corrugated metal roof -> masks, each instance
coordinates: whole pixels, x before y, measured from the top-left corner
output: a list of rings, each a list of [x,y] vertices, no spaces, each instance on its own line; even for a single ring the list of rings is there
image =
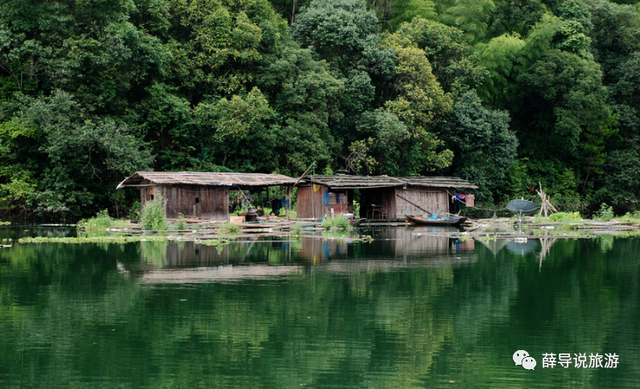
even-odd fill
[[[124,180],[118,185],[117,189],[125,187],[137,187],[153,185],[170,185],[174,184],[191,185],[245,187],[259,187],[285,185],[293,185],[297,180],[287,176],[278,174],[248,173],[195,172],[187,172],[137,172]]]
[[[307,184],[319,184],[327,186],[334,189],[360,189],[373,188],[396,187],[406,185],[429,187],[470,189],[477,189],[478,187],[466,180],[456,177],[428,176],[430,177],[392,177],[384,175],[380,176],[360,176],[338,175],[315,175],[311,176],[306,176],[303,181]]]

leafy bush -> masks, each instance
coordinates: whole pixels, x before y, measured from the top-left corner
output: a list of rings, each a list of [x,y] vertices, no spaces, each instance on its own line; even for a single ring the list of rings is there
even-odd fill
[[[578,212],[558,212],[560,213],[556,213],[549,216],[549,220],[553,222],[563,222],[580,220],[582,215]]]
[[[594,218],[600,221],[608,221],[614,218],[614,215],[612,207],[607,205],[606,203],[602,203],[599,211],[595,213]]]
[[[137,201],[134,201],[130,209],[129,210],[129,220],[136,221],[140,220],[141,212],[141,205],[140,201],[135,200]]]
[[[165,199],[159,194],[156,199],[146,202],[142,210],[140,221],[143,229],[146,230],[151,230],[164,231],[168,229],[168,223],[165,212]]]

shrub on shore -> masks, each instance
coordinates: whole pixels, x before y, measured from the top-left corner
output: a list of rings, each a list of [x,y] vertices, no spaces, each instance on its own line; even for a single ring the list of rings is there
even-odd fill
[[[167,231],[168,227],[168,223],[165,212],[165,200],[160,194],[153,200],[147,201],[142,209],[140,221],[143,229],[146,230]]]
[[[343,216],[337,216],[335,217],[329,217],[324,219],[322,223],[322,227],[328,229],[334,228],[350,230],[352,227],[350,223],[350,220]]]
[[[84,220],[84,219],[79,221],[76,226],[78,233],[91,233],[93,236],[97,233],[106,233],[106,229],[110,227],[114,223],[115,219],[109,216],[107,208],[99,212],[95,217]]]

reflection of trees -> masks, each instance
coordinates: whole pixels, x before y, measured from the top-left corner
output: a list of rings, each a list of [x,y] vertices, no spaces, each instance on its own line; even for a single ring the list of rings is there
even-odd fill
[[[611,250],[607,252],[606,269],[608,288],[611,292],[605,297],[615,303],[615,309],[608,319],[610,330],[605,333],[603,349],[620,354],[624,365],[619,366],[624,369],[624,373],[617,371],[598,372],[594,379],[594,387],[601,387],[608,386],[610,382],[623,382],[628,383],[630,387],[640,382],[640,365],[637,357],[640,353],[640,333],[637,328],[640,321],[640,261],[637,254],[640,250],[640,241],[636,239],[622,239],[616,238],[611,246]]]
[[[455,286],[447,302],[442,302],[455,307],[454,313],[455,341],[465,344],[476,344],[480,335],[490,327],[508,321],[509,317],[509,309],[518,290],[518,278],[516,269],[512,263],[503,260],[495,267],[490,262],[484,261],[478,264],[473,264],[467,268],[462,268],[456,273],[457,278]]]
[[[506,349],[501,351],[503,355],[515,347],[540,355],[549,352],[588,353],[619,352],[611,347],[608,338],[620,339],[620,329],[616,327],[616,317],[619,313],[622,294],[613,290],[607,285],[611,280],[612,273],[606,269],[610,257],[603,255],[597,240],[578,240],[560,239],[547,252],[544,266],[540,269],[538,260],[541,253],[532,253],[524,257],[498,255],[497,260],[505,260],[513,264],[518,283],[517,291],[510,304],[506,325],[499,328],[500,334],[495,333],[495,326],[487,332],[488,336],[500,336]],[[590,387],[590,382],[608,372],[601,370],[583,370],[578,378],[572,375],[571,382]],[[537,381],[538,385],[557,385],[557,375],[550,374]],[[479,369],[491,369],[491,365],[485,366],[479,365]],[[637,340],[634,346],[637,354],[638,346]],[[469,371],[469,377],[478,373]],[[608,385],[592,385],[598,387]]]
[[[272,281],[249,281],[233,284],[205,284],[198,287],[142,287],[125,273],[119,272],[113,259],[98,269],[78,251],[48,258],[41,256],[44,245],[31,250],[34,267],[55,263],[63,257],[74,257],[64,269],[48,268],[49,286],[33,303],[33,308],[9,313],[14,319],[3,325],[4,334],[13,341],[3,343],[3,366],[34,384],[41,382],[65,383],[81,377],[117,377],[142,386],[198,386],[201,378],[211,387],[232,385],[236,375],[255,377],[255,386],[282,386],[333,380],[326,372],[340,370],[350,377],[352,385],[361,385],[368,379],[360,375],[377,368],[396,372],[395,380],[408,379],[418,374],[425,374],[450,330],[431,307],[452,281],[451,268],[412,272],[360,272],[337,278],[330,273],[307,272],[289,279],[285,284]],[[100,272],[100,286],[92,290],[84,275],[92,273],[89,269]],[[417,358],[396,360],[397,354],[412,355]],[[95,257],[104,257],[105,252],[96,247]],[[154,363],[140,364],[140,358],[148,359]],[[134,249],[129,258],[141,255]]]
[[[230,264],[253,263],[270,263],[274,264],[291,262],[296,258],[292,258],[291,247],[297,252],[302,243],[298,241],[283,241],[264,242],[256,241],[240,242],[214,246],[191,241],[149,241],[140,243],[141,254],[139,263],[131,263],[126,267],[136,274],[154,269],[194,268],[216,266]]]
[[[167,261],[167,253],[168,241],[164,240],[165,241],[152,241],[140,242],[141,255],[142,263],[148,264],[155,269],[162,269]],[[184,246],[184,242],[172,242],[172,247],[175,247]],[[178,250],[183,253],[184,249]]]
[[[126,387],[298,387],[304,383],[318,387],[420,387],[441,382],[442,378],[494,387],[529,387],[526,376],[515,376],[501,381],[514,346],[533,352],[617,352],[625,366],[616,372],[638,380],[639,372],[628,355],[636,355],[640,345],[636,327],[640,318],[639,261],[628,260],[640,248],[634,240],[615,240],[611,250],[603,254],[597,241],[559,240],[548,250],[544,265],[540,271],[537,252],[518,257],[503,249],[495,255],[482,246],[476,245],[477,260],[433,267],[373,266],[386,260],[341,259],[340,263],[368,264],[334,272],[330,263],[305,267],[303,271],[280,280],[247,280],[229,283],[143,285],[118,268],[117,260],[129,266],[141,262],[137,244],[96,246],[20,245],[0,255],[0,384],[5,377],[21,377],[21,386],[85,386],[89,383],[123,382]],[[247,261],[270,262],[276,254],[287,256],[289,250],[266,243],[254,244]],[[614,373],[600,370],[586,371],[572,378],[576,385],[605,387]],[[559,372],[535,377],[542,384],[553,386]],[[356,244],[349,246],[349,259],[362,249]]]

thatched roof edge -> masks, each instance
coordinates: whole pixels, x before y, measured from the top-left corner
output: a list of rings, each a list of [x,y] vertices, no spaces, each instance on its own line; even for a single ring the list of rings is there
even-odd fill
[[[153,185],[191,185],[241,187],[260,187],[286,185],[292,185],[297,181],[287,176],[278,174],[248,173],[195,172],[136,172],[121,182],[116,189],[127,187],[137,187]]]
[[[380,176],[359,176],[337,175],[312,175],[304,178],[303,180],[307,185],[316,184],[324,185],[334,189],[361,189],[374,188],[397,187],[406,185],[413,186],[447,188],[472,189],[476,189],[479,187],[466,180],[456,177],[433,176],[425,177],[392,177],[384,175]]]

